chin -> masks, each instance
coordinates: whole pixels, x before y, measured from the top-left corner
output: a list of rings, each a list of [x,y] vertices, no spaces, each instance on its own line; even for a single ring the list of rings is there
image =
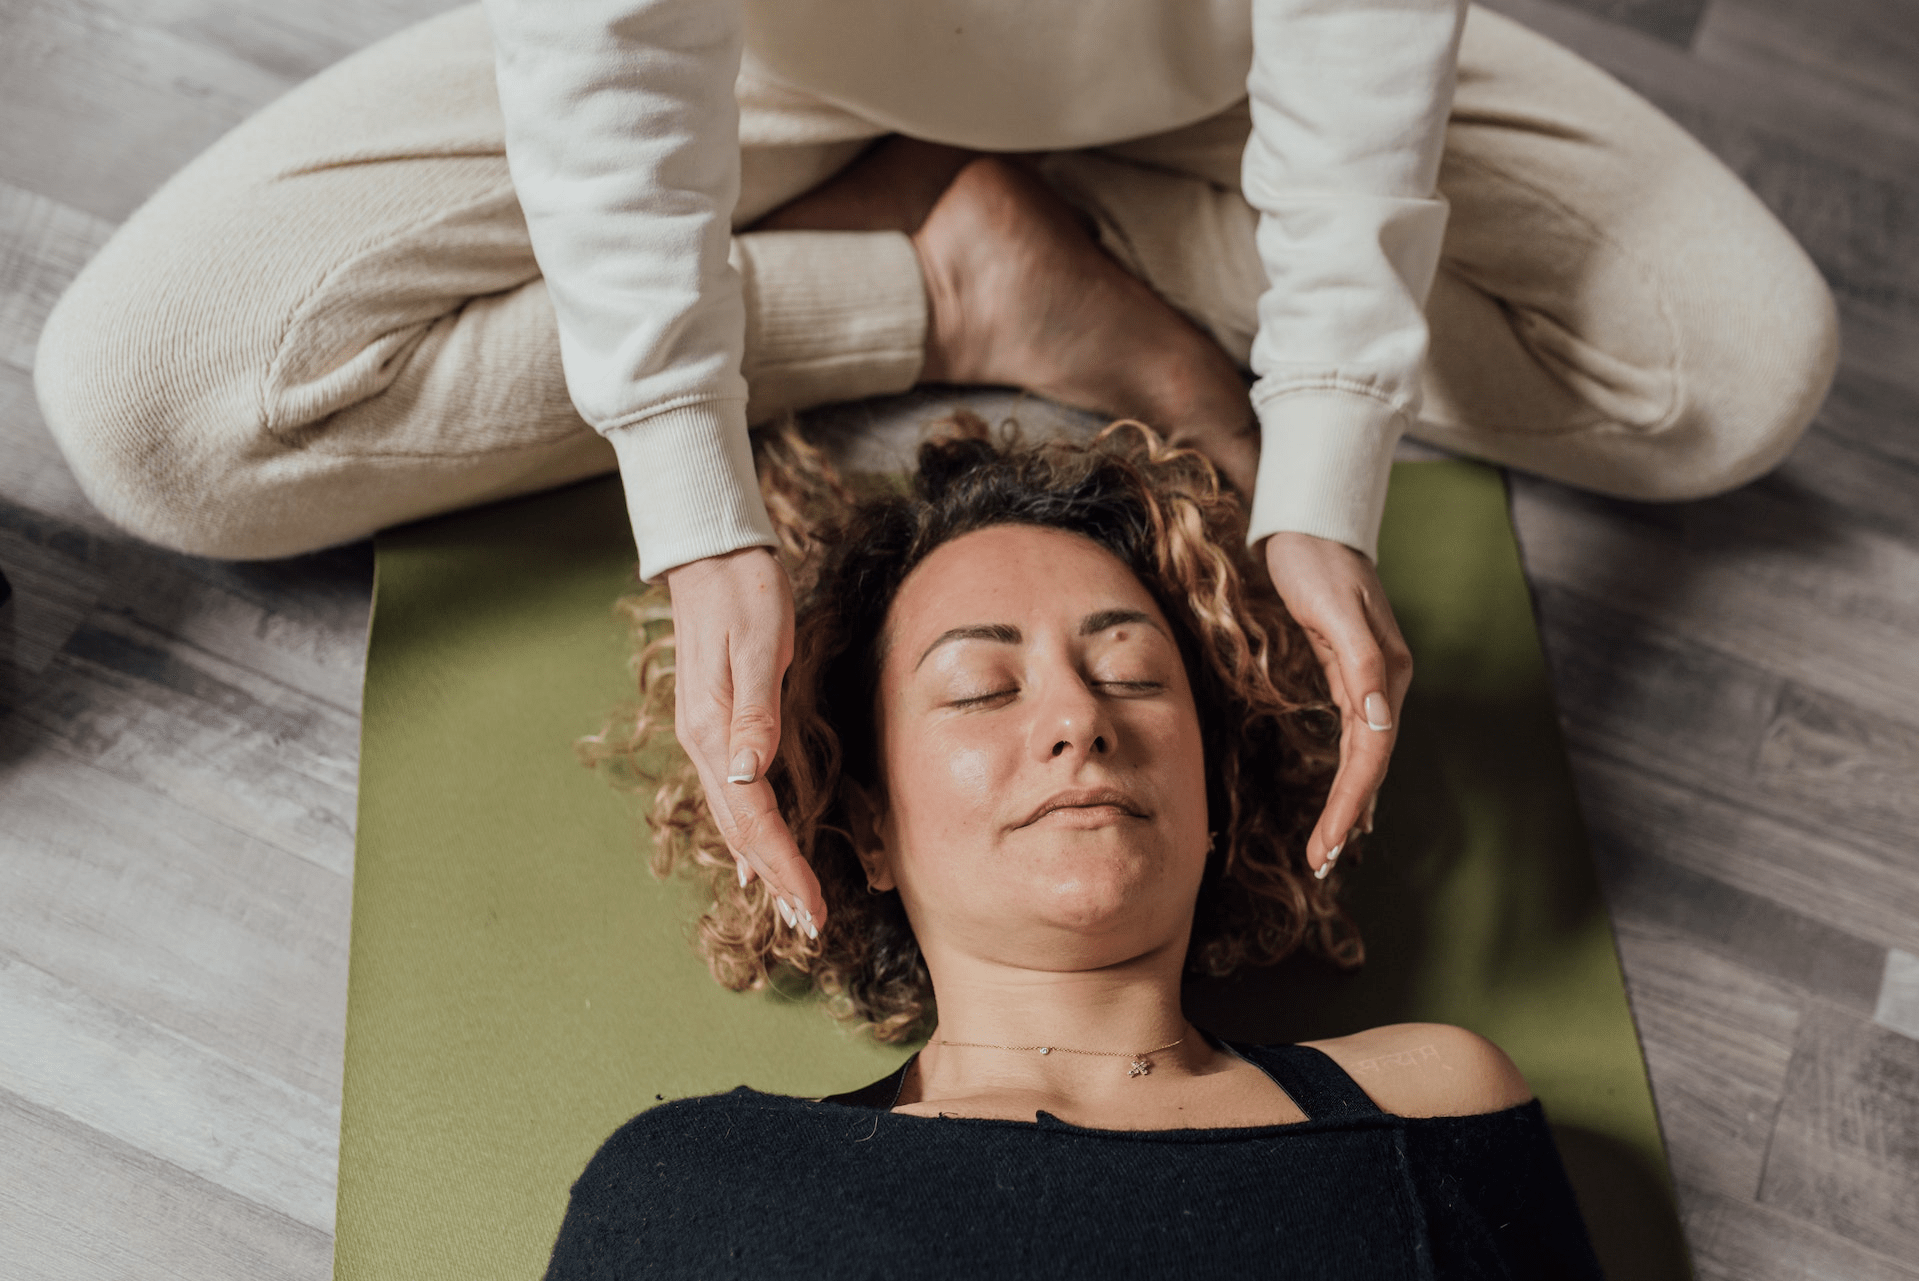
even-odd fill
[[[1037,865],[1023,895],[1028,911],[1053,927],[1094,936],[1124,931],[1163,915],[1169,903],[1179,901],[1182,892],[1188,902],[1197,893],[1198,867],[1187,886],[1162,852],[1110,847],[1088,849],[1083,842],[1066,842]]]
[[[1184,912],[1169,911],[1170,904],[1153,896],[1135,896],[1116,901],[1103,894],[1085,892],[1082,887],[1071,884],[1051,887],[1044,903],[1034,902],[1027,917],[1039,930],[1023,936],[1029,945],[1023,963],[1034,969],[1065,971],[1096,971],[1136,961],[1185,936],[1190,916],[1190,902]]]

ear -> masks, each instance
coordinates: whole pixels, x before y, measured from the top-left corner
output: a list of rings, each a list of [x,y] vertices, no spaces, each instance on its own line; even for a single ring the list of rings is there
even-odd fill
[[[865,872],[869,886],[878,893],[896,889],[884,836],[886,813],[884,804],[858,783],[848,780],[844,783],[850,829],[855,850]]]

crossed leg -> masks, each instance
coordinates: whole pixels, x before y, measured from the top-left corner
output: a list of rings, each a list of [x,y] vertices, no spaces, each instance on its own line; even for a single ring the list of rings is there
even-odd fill
[[[202,554],[241,558],[290,554],[362,536],[382,526],[608,471],[612,452],[574,413],[561,376],[556,328],[506,169],[485,21],[472,7],[443,15],[351,58],[270,107],[194,162],[136,214],[62,299],[41,341],[36,378],[47,420],[96,504],[144,538]],[[1494,14],[1472,11],[1440,188],[1454,205],[1444,260],[1428,309],[1434,333],[1418,436],[1463,451],[1631,497],[1683,497],[1735,485],[1778,461],[1817,408],[1834,367],[1833,305],[1815,269],[1754,197],[1677,126],[1584,61]],[[1097,152],[1060,153],[1026,166],[925,151],[888,180],[874,125],[743,78],[743,222],[765,220],[734,243],[748,298],[747,374],[754,418],[937,380],[1014,384],[1102,412],[1137,416],[1204,447],[1244,484],[1254,453],[1241,377],[1263,276],[1236,176],[1244,113]]]

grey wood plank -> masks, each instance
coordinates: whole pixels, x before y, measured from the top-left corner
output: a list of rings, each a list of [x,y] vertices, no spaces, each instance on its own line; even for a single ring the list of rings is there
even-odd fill
[[[1629,28],[1681,49],[1688,47],[1693,41],[1695,31],[1707,7],[1708,0],[1565,0],[1569,5],[1613,26]]]
[[[1919,371],[1911,355],[1919,345],[1919,322],[1909,313],[1856,298],[1840,299],[1841,359],[1843,369],[1863,369],[1875,378],[1919,394]],[[1911,420],[1881,422],[1880,427],[1910,437]]]
[[[60,293],[113,232],[116,224],[0,180],[0,360],[30,372],[40,330]]]
[[[1543,575],[1535,581],[1534,596],[1562,720],[1590,743],[1605,742],[1623,754],[1649,753],[1648,760],[1685,769],[1690,780],[1735,788],[1752,778],[1764,729],[1774,716],[1786,680],[1771,669],[1721,653],[1638,612],[1622,610],[1583,580],[1576,586]],[[1528,529],[1527,552],[1536,556],[1538,545]]]
[[[14,706],[18,722],[71,756],[266,844],[302,858],[343,878],[351,878],[359,726],[354,715],[155,632],[125,615],[102,609],[73,633],[55,667]]]
[[[103,1003],[126,1009],[243,1067],[316,1097],[337,1099],[341,1080],[350,889],[349,879],[277,850],[22,735],[20,728],[0,720],[0,814],[0,947]]]
[[[285,90],[289,83],[229,54],[156,29],[92,0],[3,0],[0,21],[8,36],[0,45],[0,114],[9,124],[0,134],[0,173],[8,182],[111,221],[121,221],[171,173],[258,107]]]
[[[126,607],[151,625],[188,643],[357,716],[364,673],[366,628],[371,604],[372,547],[367,543],[281,562],[225,564],[169,556],[156,562],[151,578],[118,580]],[[181,594],[169,598],[168,586]]]
[[[371,544],[365,543],[284,561],[225,563],[184,556],[7,503],[0,503],[0,524],[14,548],[27,547],[50,564],[64,564],[75,577],[113,584],[114,606],[168,636],[351,713],[359,707],[372,570]]]
[[[331,63],[399,29],[457,5],[465,0],[342,0],[322,6],[268,6],[249,0],[116,0],[115,9],[188,42],[226,52],[266,72],[293,81],[304,80]]]
[[[1911,1120],[1919,1110],[1919,1042],[1843,1012],[1813,1009],[1802,1021],[1758,1200],[1898,1259],[1919,1259],[1919,1135]]]
[[[96,605],[101,589],[100,576],[83,571],[76,573],[68,560],[15,535],[6,516],[11,504],[0,502],[0,561],[13,585],[14,597],[0,622],[0,711],[18,704],[39,681],[21,682],[19,676],[38,677]]]
[[[331,1275],[331,1235],[244,1199],[161,1159],[0,1088],[0,1241],[8,1281],[323,1281]]]
[[[1639,1029],[1675,1182],[1688,1192],[1698,1189],[1749,1200],[1756,1194],[1801,1015],[1799,996],[1788,988],[1717,955],[1676,932],[1636,929],[1622,921],[1616,931],[1635,1021]]]
[[[1711,0],[1697,31],[1691,50],[1700,61],[1737,69],[1750,76],[1767,77],[1787,74],[1841,88],[1861,101],[1889,113],[1919,117],[1919,22],[1909,5],[1871,0]]]
[[[1861,522],[1908,543],[1919,539],[1919,511],[1909,499],[1919,488],[1919,433],[1908,425],[1919,424],[1919,393],[1892,387],[1864,372],[1849,371],[1837,383],[1814,427],[1802,438],[1782,469],[1758,483],[1796,503],[1805,503],[1825,521]],[[1914,350],[1919,350],[1919,330],[1916,326]]]
[[[1671,935],[1739,966],[1743,971],[1798,993],[1802,1002],[1816,1001],[1860,1013],[1869,1013],[1882,1003],[1887,949],[1767,898],[1727,884],[1638,849],[1603,838],[1595,841],[1608,903],[1619,931]],[[1628,965],[1635,981],[1652,958],[1641,956]]]
[[[1781,503],[1757,486],[1706,502],[1665,509],[1639,508],[1630,520],[1619,520],[1624,505],[1553,493],[1531,485],[1514,488],[1514,510],[1530,575],[1536,583],[1578,585],[1582,592],[1761,669],[1793,673],[1803,686],[1889,717],[1919,723],[1919,649],[1910,639],[1919,632],[1919,545],[1856,523],[1818,519],[1819,513]]]
[[[332,1232],[338,1160],[339,1102],[310,1094],[96,998],[0,948],[0,1016],[10,1033],[0,1044],[0,1085],[19,1096],[166,1160],[233,1193],[323,1232]]]
[[[1696,874],[1749,893],[1874,945],[1919,952],[1919,877],[1914,877],[1909,846],[1888,850],[1844,833],[1791,826],[1753,810],[1748,794],[1733,800],[1717,800],[1651,769],[1589,749],[1575,739],[1570,747],[1581,804],[1597,848],[1638,848]]]
[[[1919,828],[1919,725],[1877,716],[1787,682],[1760,747],[1753,779],[1770,806],[1789,806],[1833,829],[1843,825],[1895,848],[1910,845]]]
[[[1919,478],[1919,389],[1882,379],[1866,368],[1846,366],[1822,409],[1809,444],[1845,447],[1882,465],[1894,464],[1886,487],[1911,495],[1913,479]],[[1842,465],[1830,452],[1802,460],[1795,473],[1827,472]],[[1903,345],[1908,359],[1919,350],[1919,323]],[[1917,526],[1919,521],[1908,503],[1905,510]]]
[[[342,5],[275,7],[250,2],[206,3],[196,0],[0,0],[0,116],[10,123],[0,135],[0,173],[8,181],[112,221],[123,220],[141,200],[213,141],[300,80],[366,43],[453,5],[395,0],[356,0]]]
[[[1556,583],[1540,585],[1537,596],[1561,712],[1586,745],[1641,764],[1723,800],[1749,799],[1754,809],[1788,825],[1850,830],[1873,837],[1886,849],[1902,848],[1919,821],[1919,725],[1871,713],[1600,603],[1577,590]]]
[[[1919,956],[1895,948],[1888,951],[1872,1016],[1879,1026],[1919,1041]]]
[[[1884,1281],[1919,1281],[1919,1265],[1872,1251],[1834,1233],[1777,1210],[1745,1200],[1698,1191],[1685,1195],[1684,1229],[1693,1249],[1698,1281]]]
[[[87,532],[117,536],[117,531],[86,497],[42,422],[28,371],[0,361],[0,505],[9,505]]]

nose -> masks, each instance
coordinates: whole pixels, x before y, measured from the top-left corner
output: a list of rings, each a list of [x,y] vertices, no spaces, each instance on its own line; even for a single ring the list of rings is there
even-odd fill
[[[1034,740],[1037,755],[1049,760],[1071,758],[1073,763],[1092,757],[1111,757],[1117,746],[1115,728],[1103,702],[1076,672],[1068,677],[1063,672],[1047,696],[1040,700],[1036,716]]]

